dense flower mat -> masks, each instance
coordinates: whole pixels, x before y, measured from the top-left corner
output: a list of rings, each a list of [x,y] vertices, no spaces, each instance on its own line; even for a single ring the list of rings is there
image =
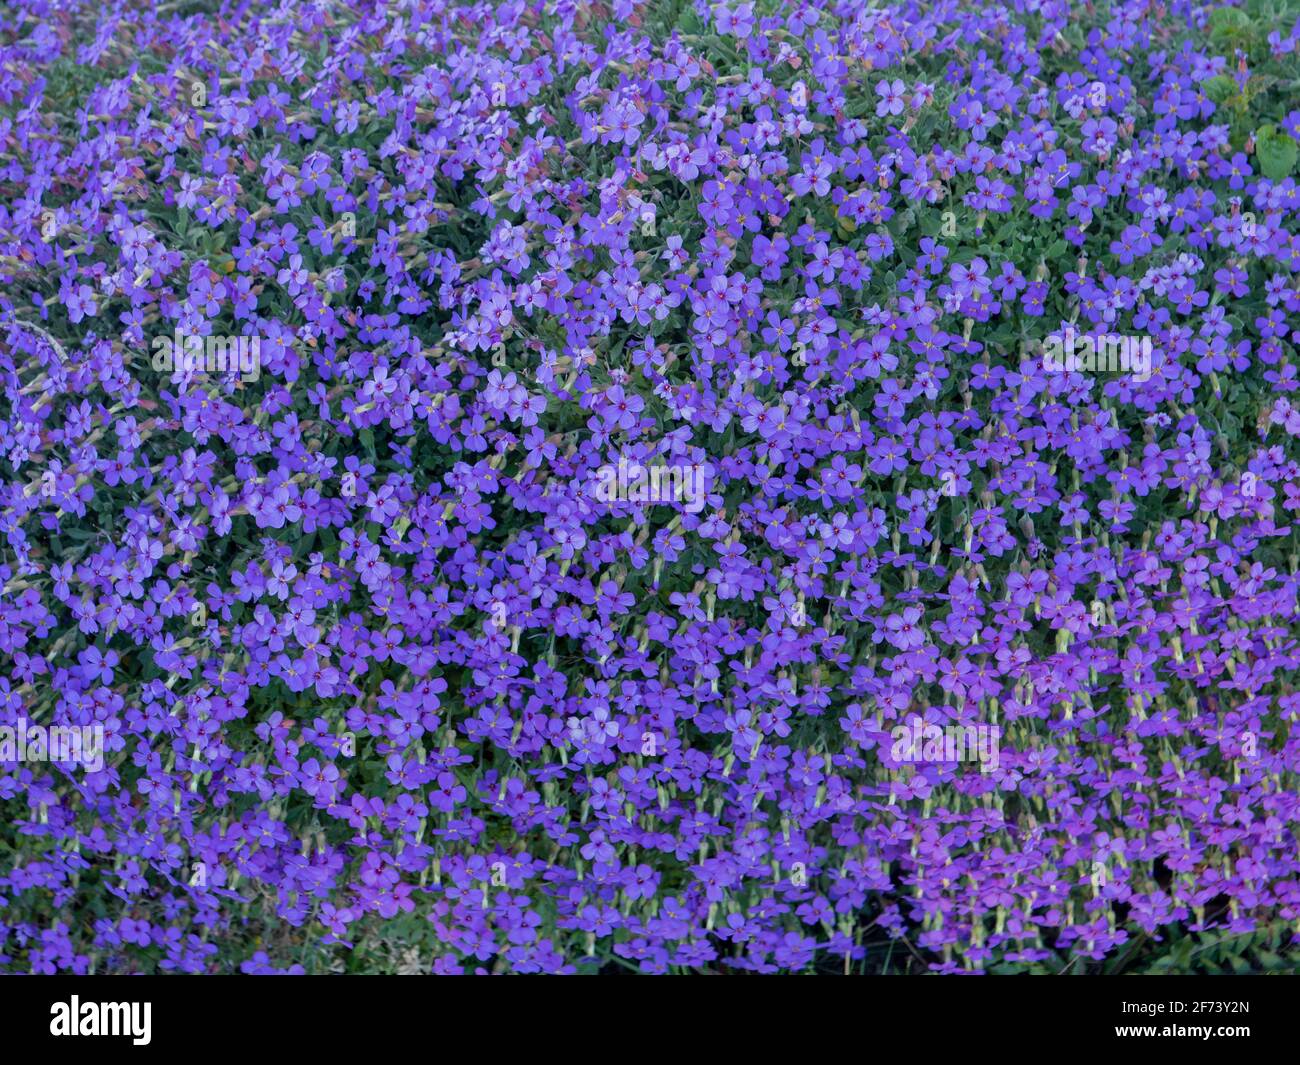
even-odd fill
[[[1300,229],[1300,5],[1279,0],[1234,7],[1173,2],[643,3],[269,0],[11,0],[0,12],[0,582],[0,721],[14,738],[62,725],[88,737],[81,759],[0,745],[0,969],[15,972],[512,971],[1123,971],[1286,968],[1300,916],[1298,685]]]

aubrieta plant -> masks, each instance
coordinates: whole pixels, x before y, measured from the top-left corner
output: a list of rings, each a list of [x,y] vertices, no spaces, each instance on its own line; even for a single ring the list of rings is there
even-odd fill
[[[11,0],[0,14],[0,970],[11,972],[1124,972],[1291,969],[1300,926],[1300,528],[1300,167],[1300,3],[1164,0],[757,0],[502,0]]]

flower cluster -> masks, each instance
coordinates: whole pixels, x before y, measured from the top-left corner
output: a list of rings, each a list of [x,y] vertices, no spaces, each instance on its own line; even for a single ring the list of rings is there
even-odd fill
[[[1148,967],[1238,941],[1237,965],[1267,968],[1300,928],[1300,690],[1300,531],[1300,172],[1300,21],[1268,5],[1040,0],[502,0],[259,0],[189,3],[11,0],[0,27],[0,727],[100,729],[99,764],[0,749],[0,970],[47,972],[1046,971]]]

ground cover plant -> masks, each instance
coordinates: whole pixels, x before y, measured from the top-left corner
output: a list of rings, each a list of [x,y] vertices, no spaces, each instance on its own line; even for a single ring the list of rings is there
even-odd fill
[[[1300,920],[1298,808],[1300,409],[1300,4],[1040,0],[873,2],[325,0],[9,0],[0,19],[0,972],[393,972],[1290,972]]]

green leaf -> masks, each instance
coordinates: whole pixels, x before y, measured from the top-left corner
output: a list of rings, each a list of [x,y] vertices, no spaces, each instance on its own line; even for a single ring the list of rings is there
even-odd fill
[[[1214,47],[1231,54],[1228,50],[1240,47],[1249,52],[1257,33],[1256,28],[1247,14],[1238,8],[1225,7],[1215,10],[1209,18],[1209,36]]]
[[[1230,30],[1244,31],[1250,28],[1251,21],[1248,15],[1238,8],[1224,7],[1212,12],[1209,19],[1209,24],[1211,36],[1219,36]]]
[[[1273,124],[1267,124],[1256,130],[1256,154],[1262,174],[1271,180],[1278,181],[1286,177],[1295,166],[1300,149],[1290,136],[1277,132]]]
[[[1217,104],[1221,104],[1236,92],[1236,83],[1234,78],[1225,74],[1219,74],[1209,79],[1202,84],[1207,96]]]

